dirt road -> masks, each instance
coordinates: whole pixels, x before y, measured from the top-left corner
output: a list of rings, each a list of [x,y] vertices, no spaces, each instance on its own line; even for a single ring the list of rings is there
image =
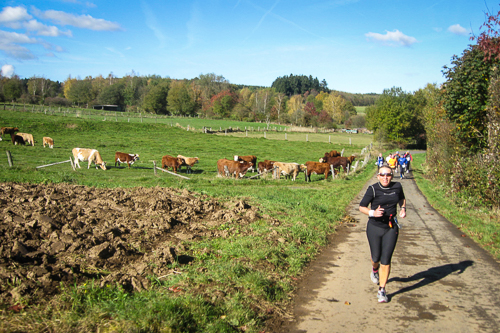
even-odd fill
[[[376,297],[377,286],[370,281],[370,255],[365,232],[367,217],[358,211],[358,205],[368,185],[376,182],[375,176],[364,188],[349,208],[350,215],[357,221],[340,227],[331,244],[311,266],[300,284],[295,302],[294,321],[282,328],[281,332],[420,332],[500,332],[500,264],[433,209],[419,190],[413,179],[401,179],[407,200],[407,218],[401,219],[402,227],[392,263],[392,271],[387,288],[389,303],[379,304]]]

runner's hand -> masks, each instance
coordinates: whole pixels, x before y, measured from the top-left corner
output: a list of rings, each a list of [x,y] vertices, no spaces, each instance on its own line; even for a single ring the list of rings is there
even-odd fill
[[[384,213],[384,208],[381,208],[379,205],[378,207],[375,211],[374,209],[374,217],[382,217]]]

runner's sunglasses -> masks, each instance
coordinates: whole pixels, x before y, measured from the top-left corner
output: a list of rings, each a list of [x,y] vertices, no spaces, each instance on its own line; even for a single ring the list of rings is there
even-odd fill
[[[378,173],[378,175],[384,177],[384,176],[388,177],[392,177],[392,173]]]

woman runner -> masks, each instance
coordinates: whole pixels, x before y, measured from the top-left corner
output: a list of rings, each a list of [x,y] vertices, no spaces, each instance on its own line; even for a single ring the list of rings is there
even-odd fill
[[[384,166],[379,169],[378,176],[378,183],[369,186],[363,198],[360,203],[359,210],[363,213],[369,216],[366,232],[368,238],[371,254],[372,269],[370,276],[373,283],[379,284],[377,296],[379,304],[388,302],[385,288],[389,277],[392,256],[398,239],[399,227],[396,217],[398,203],[400,206],[400,218],[406,217],[406,201],[401,183],[391,181],[393,176],[391,168],[387,166]]]

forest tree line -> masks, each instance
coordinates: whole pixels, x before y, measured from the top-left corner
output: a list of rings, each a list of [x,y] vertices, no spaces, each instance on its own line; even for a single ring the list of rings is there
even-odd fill
[[[36,76],[22,79],[16,76],[9,78],[0,76],[0,101],[63,107],[73,106],[91,108],[95,105],[118,105],[129,112],[142,112],[180,116],[195,116],[211,118],[226,118],[244,121],[291,123],[296,125],[334,128],[338,126],[357,127],[365,127],[364,115],[357,115],[355,107],[375,104],[378,94],[355,94],[330,90],[325,80],[320,81],[312,76],[292,75],[277,78],[270,87],[246,86],[229,83],[223,76],[212,73],[202,74],[195,78],[179,80],[156,75],[138,76],[133,72],[123,77],[115,77],[112,73],[105,77],[101,75],[94,77],[89,76],[83,79],[69,77],[63,82],[53,81],[47,78]]]

